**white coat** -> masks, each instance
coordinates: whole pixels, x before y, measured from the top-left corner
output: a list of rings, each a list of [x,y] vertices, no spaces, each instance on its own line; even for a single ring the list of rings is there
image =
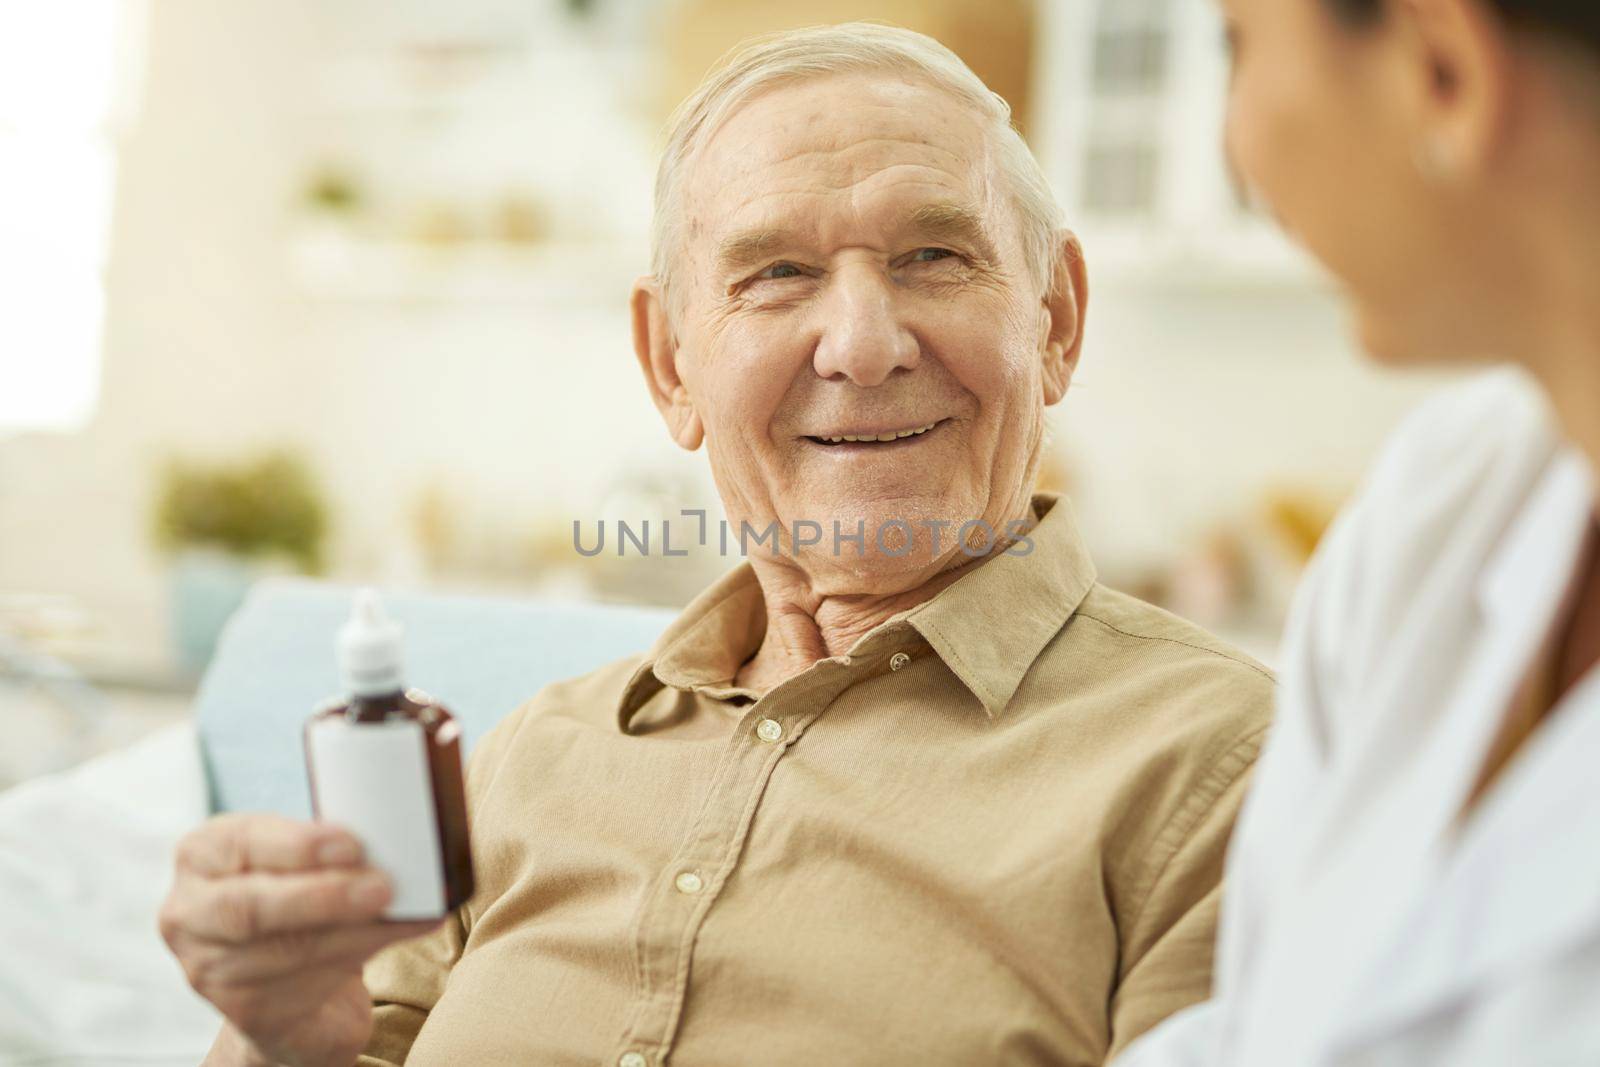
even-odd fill
[[[1514,371],[1496,371],[1434,397],[1400,428],[1358,499],[1337,522],[1309,570],[1286,633],[1278,712],[1229,852],[1213,999],[1170,1018],[1130,1047],[1114,1067],[1598,1067],[1600,1054],[1600,671],[1590,671],[1554,709],[1463,823],[1458,819],[1497,730],[1566,593],[1596,501],[1593,474],[1579,453],[1563,442],[1541,393]]]

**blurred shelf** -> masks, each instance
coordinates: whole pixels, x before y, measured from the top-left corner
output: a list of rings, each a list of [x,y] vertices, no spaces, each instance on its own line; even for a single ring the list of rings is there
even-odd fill
[[[490,241],[434,243],[317,237],[299,237],[288,244],[290,275],[303,293],[318,300],[363,302],[544,304],[570,308],[624,310],[631,281],[648,270],[647,251],[630,241],[554,242],[520,244]]]

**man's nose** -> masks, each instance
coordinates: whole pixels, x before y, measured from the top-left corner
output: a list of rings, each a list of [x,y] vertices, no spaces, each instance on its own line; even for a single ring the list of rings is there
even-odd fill
[[[898,367],[913,368],[919,360],[919,345],[914,335],[902,324],[897,315],[892,283],[877,266],[855,264],[835,272],[827,299],[822,302],[824,324],[814,357],[814,369],[821,378],[832,379],[841,376],[858,386],[873,387],[882,384]]]

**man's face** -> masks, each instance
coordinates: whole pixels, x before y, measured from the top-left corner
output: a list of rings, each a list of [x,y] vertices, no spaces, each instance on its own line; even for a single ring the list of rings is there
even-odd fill
[[[674,293],[678,373],[704,433],[713,472],[731,521],[756,527],[812,520],[825,527],[824,543],[806,554],[812,576],[899,575],[907,588],[957,557],[956,528],[976,518],[1003,532],[1006,522],[1025,515],[1043,429],[1043,406],[1059,398],[1066,381],[1044,373],[1051,320],[1041,286],[1026,265],[1018,222],[976,117],[940,90],[882,75],[847,75],[773,89],[743,106],[716,132],[684,177],[684,239]],[[874,532],[899,519],[920,534],[905,556],[888,560],[876,552]],[[848,542],[832,560],[834,521],[849,535],[866,524],[866,559]],[[928,521],[950,522],[934,553]],[[901,532],[890,526],[884,544],[897,553]]]

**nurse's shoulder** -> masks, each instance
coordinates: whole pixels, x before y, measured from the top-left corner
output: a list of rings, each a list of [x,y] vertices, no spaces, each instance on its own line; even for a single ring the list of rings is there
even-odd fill
[[[1469,594],[1486,555],[1523,503],[1559,444],[1543,395],[1520,371],[1498,368],[1445,387],[1420,404],[1392,434],[1358,493],[1341,513],[1314,556],[1291,611],[1281,659],[1285,696],[1279,706],[1316,719],[1360,714],[1362,689],[1415,641],[1459,607],[1451,598]],[[1315,721],[1306,725],[1325,738],[1347,722]]]
[[[1337,567],[1362,569],[1348,578],[1361,581],[1372,601],[1359,607],[1382,618],[1404,613],[1404,603],[1443,570],[1481,563],[1485,538],[1497,536],[1524,501],[1559,443],[1543,396],[1528,378],[1513,369],[1496,369],[1446,387],[1422,403],[1393,433],[1351,508],[1350,527]]]

